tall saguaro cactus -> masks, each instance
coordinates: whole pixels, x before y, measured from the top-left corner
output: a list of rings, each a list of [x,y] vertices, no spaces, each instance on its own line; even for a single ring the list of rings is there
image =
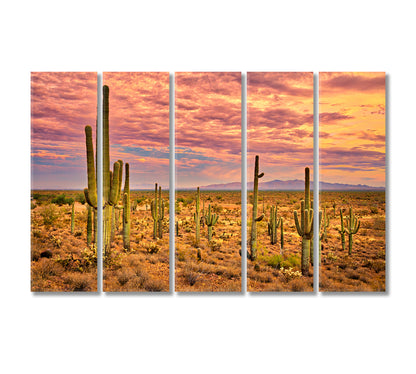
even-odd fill
[[[130,211],[130,199],[129,176],[129,163],[125,163],[125,181],[123,195],[123,241],[124,249],[129,250],[130,248],[130,228],[131,224]]]
[[[163,225],[164,213],[165,203],[163,199],[162,201],[162,188],[163,187],[159,186],[159,192],[158,207],[159,205],[158,212],[158,237],[161,239],[163,236]]]
[[[97,187],[95,167],[96,163],[95,162],[92,134],[92,130],[91,126],[85,126],[86,144],[87,168],[87,172],[88,188],[84,188],[84,194],[88,205],[93,209],[94,233],[94,238],[93,240],[96,245],[97,241]],[[87,223],[87,244],[88,242],[88,221]]]
[[[117,205],[121,192],[122,163],[120,159],[114,163],[112,173],[110,170],[109,133],[109,88],[105,84],[103,87],[103,231],[104,253],[105,257],[109,254],[111,245],[111,234],[113,214],[113,208]]]
[[[158,186],[156,182],[155,184],[155,188],[154,199],[151,203],[151,212],[154,223],[153,224],[153,239],[157,239],[158,231],[158,220],[159,216],[158,211],[158,205],[157,201],[158,197]]]
[[[251,248],[250,258],[253,262],[257,257],[257,222],[261,221],[264,217],[264,214],[257,217],[258,201],[258,180],[264,176],[264,172],[259,174],[259,157],[257,154],[255,157],[254,181],[253,194],[253,201],[252,224],[251,229],[250,250]]]
[[[281,246],[280,250],[280,254],[283,255],[284,247],[284,236],[283,221],[283,217],[281,217],[280,220],[280,242]]]
[[[340,217],[341,227],[336,229],[339,231],[341,238],[342,250],[345,250],[345,235],[346,231],[344,226],[344,222],[342,210],[341,208],[339,209],[340,213]]]
[[[321,226],[323,230],[322,231],[320,238],[321,241],[327,241],[327,229],[329,226],[329,222],[330,220],[326,213],[326,207],[324,207],[322,218],[322,224]]]
[[[196,210],[194,214],[194,219],[196,226],[196,245],[198,248],[200,241],[200,224],[201,220],[200,203],[200,191],[199,187],[197,187],[196,202]]]
[[[349,255],[351,255],[352,251],[353,239],[353,235],[355,235],[358,231],[360,227],[360,220],[357,219],[353,213],[351,206],[349,209],[349,217],[346,217],[346,232],[348,233],[349,239]]]
[[[305,169],[305,193],[304,200],[301,200],[301,212],[300,210],[301,221],[299,225],[298,215],[297,211],[294,211],[294,217],[297,230],[298,233],[302,238],[301,270],[303,275],[309,275],[310,249],[311,240],[313,240],[313,210],[310,206],[310,174],[309,169],[307,166]]]
[[[213,226],[217,223],[218,219],[219,216],[216,214],[211,214],[211,204],[209,204],[208,212],[205,216],[205,221],[208,227],[208,241],[211,242],[212,238],[212,230]]]
[[[71,233],[74,234],[75,224],[75,215],[74,208],[75,202],[72,203],[71,216]]]

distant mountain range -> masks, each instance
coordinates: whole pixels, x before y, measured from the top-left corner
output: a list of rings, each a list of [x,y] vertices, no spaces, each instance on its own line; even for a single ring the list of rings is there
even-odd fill
[[[259,182],[259,190],[304,190],[304,181],[296,179],[286,181],[276,180],[265,182]],[[336,183],[320,182],[320,190],[342,191],[351,190],[361,191],[365,190],[372,191],[383,191],[386,189],[383,187],[374,187],[366,185],[360,184],[356,185]],[[241,190],[241,182],[231,182],[233,183],[219,184],[213,184],[199,187],[202,190]],[[253,181],[246,184],[248,190],[253,190]],[[311,189],[313,189],[313,182],[311,182]]]

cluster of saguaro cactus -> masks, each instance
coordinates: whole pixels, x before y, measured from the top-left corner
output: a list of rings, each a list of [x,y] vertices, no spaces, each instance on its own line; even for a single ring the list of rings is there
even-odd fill
[[[201,221],[200,202],[200,191],[199,187],[197,187],[196,202],[196,210],[194,214],[194,219],[196,226],[196,238],[195,242],[197,247],[199,246],[200,240],[200,225]]]
[[[301,200],[301,212],[300,210],[301,221],[299,225],[298,212],[294,210],[294,217],[297,230],[298,233],[302,238],[301,270],[303,275],[309,275],[309,267],[311,251],[311,242],[313,239],[313,210],[310,205],[310,174],[309,169],[307,166],[305,169],[305,193],[304,200]]]
[[[153,236],[154,239],[163,237],[163,227],[164,213],[165,203],[162,197],[162,189],[159,185],[159,195],[158,192],[158,186],[155,182],[155,190],[154,199],[151,203],[151,211],[152,217],[154,221]]]
[[[211,242],[212,238],[212,232],[213,226],[217,223],[218,219],[219,216],[216,214],[211,214],[211,204],[209,204],[209,206],[207,214],[205,216],[205,221],[208,227],[208,241]]]
[[[251,228],[250,249],[250,258],[253,262],[257,257],[257,222],[261,221],[264,217],[264,213],[257,217],[258,199],[258,180],[264,176],[264,172],[259,174],[259,157],[257,154],[255,157],[254,181],[253,196],[253,200],[252,205],[253,203],[252,222]]]
[[[360,227],[360,220],[357,219],[353,213],[351,206],[349,209],[349,215],[346,219],[346,228],[345,230],[349,237],[349,255],[351,255],[352,251],[353,239],[353,235],[355,235],[358,231]],[[344,241],[344,248],[345,246],[345,239]]]
[[[270,209],[270,215],[268,225],[268,230],[271,240],[271,244],[276,244],[277,242],[277,230],[279,227],[281,223],[281,219],[277,217],[277,206],[272,206]]]

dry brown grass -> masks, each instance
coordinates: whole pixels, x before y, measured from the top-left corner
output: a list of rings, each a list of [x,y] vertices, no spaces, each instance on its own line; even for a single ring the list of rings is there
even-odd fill
[[[122,226],[120,221],[116,230],[111,249],[111,260],[104,268],[104,277],[103,288],[105,292],[169,292],[169,191],[162,191],[162,197],[165,201],[165,207],[163,231],[163,239],[153,239],[153,221],[150,209],[150,204],[154,196],[154,192],[150,191],[131,191],[131,201],[139,201],[135,210],[131,211],[131,220],[130,251],[125,251],[123,247]]]
[[[79,203],[75,203],[76,217],[75,221],[76,235],[70,233],[71,207],[68,205],[58,206],[49,202],[63,191],[35,191],[37,199],[32,205],[31,214],[31,289],[35,292],[44,292],[97,291],[96,254],[93,249],[88,248],[86,242],[86,207]],[[75,198],[82,191],[65,191],[66,196]]]
[[[320,272],[320,291],[331,292],[346,291],[350,292],[385,291],[385,192],[329,192],[323,191],[320,196],[321,207],[326,206],[330,221],[330,226],[328,230],[328,240],[323,242],[322,259],[322,264]],[[352,206],[354,213],[361,221],[361,226],[354,238],[352,254],[348,256],[348,237],[346,234],[346,250],[342,250],[340,235],[337,230],[340,226],[339,208],[345,209],[346,215],[350,205]],[[335,218],[332,206],[334,200],[336,204],[336,213]]]
[[[209,244],[207,236],[207,226],[201,227],[199,247],[195,243],[195,223],[193,217],[195,210],[195,191],[177,191],[176,196],[177,200],[176,207],[176,220],[179,224],[179,236],[175,237],[176,247],[175,290],[179,292],[241,292],[241,258],[239,253],[241,246],[241,195],[239,191],[201,191],[201,197],[200,210],[203,206],[202,200],[205,200],[205,211],[210,203],[213,213],[219,214],[219,219],[213,230],[213,240]],[[198,256],[198,249],[200,253],[200,260]]]
[[[257,230],[258,256],[256,261],[248,260],[248,292],[255,292],[267,291],[276,292],[304,292],[313,291],[313,266],[310,267],[310,276],[303,276],[300,274],[301,244],[301,238],[297,233],[294,220],[294,210],[300,210],[300,202],[304,195],[303,191],[259,191],[258,212],[263,213],[264,206],[265,219],[257,223]],[[278,230],[278,243],[271,245],[268,233],[268,223],[271,205],[277,205],[278,209],[278,218],[283,217],[284,237],[284,245],[283,252],[281,255],[280,234],[280,226]],[[252,214],[252,205],[251,200],[252,192],[248,191],[247,218],[247,234],[248,242],[247,246],[249,251]]]

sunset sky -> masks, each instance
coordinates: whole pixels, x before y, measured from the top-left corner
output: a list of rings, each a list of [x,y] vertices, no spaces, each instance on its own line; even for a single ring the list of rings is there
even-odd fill
[[[306,166],[310,167],[312,179],[313,155],[313,73],[305,72],[249,72],[247,76],[247,182],[253,182],[253,176],[255,155],[259,155],[260,165],[260,171],[265,173],[261,181],[304,179],[304,170]]]
[[[385,187],[385,73],[337,73],[320,73],[319,77],[320,113],[320,180],[333,183],[364,184],[376,187]]]
[[[175,73],[175,104],[176,182],[177,188],[187,188],[220,183],[241,182],[241,72],[225,73]]]
[[[111,166],[119,159],[130,164],[130,189],[153,188],[156,182],[165,190],[169,190],[169,72],[151,72],[133,73],[123,72],[111,73],[103,73],[103,84],[109,86],[110,157]]]
[[[33,72],[31,76],[31,133],[32,189],[82,189],[87,186],[85,136],[84,127],[89,124],[93,129],[94,139],[97,111],[96,95],[97,91],[97,73],[85,73]]]

